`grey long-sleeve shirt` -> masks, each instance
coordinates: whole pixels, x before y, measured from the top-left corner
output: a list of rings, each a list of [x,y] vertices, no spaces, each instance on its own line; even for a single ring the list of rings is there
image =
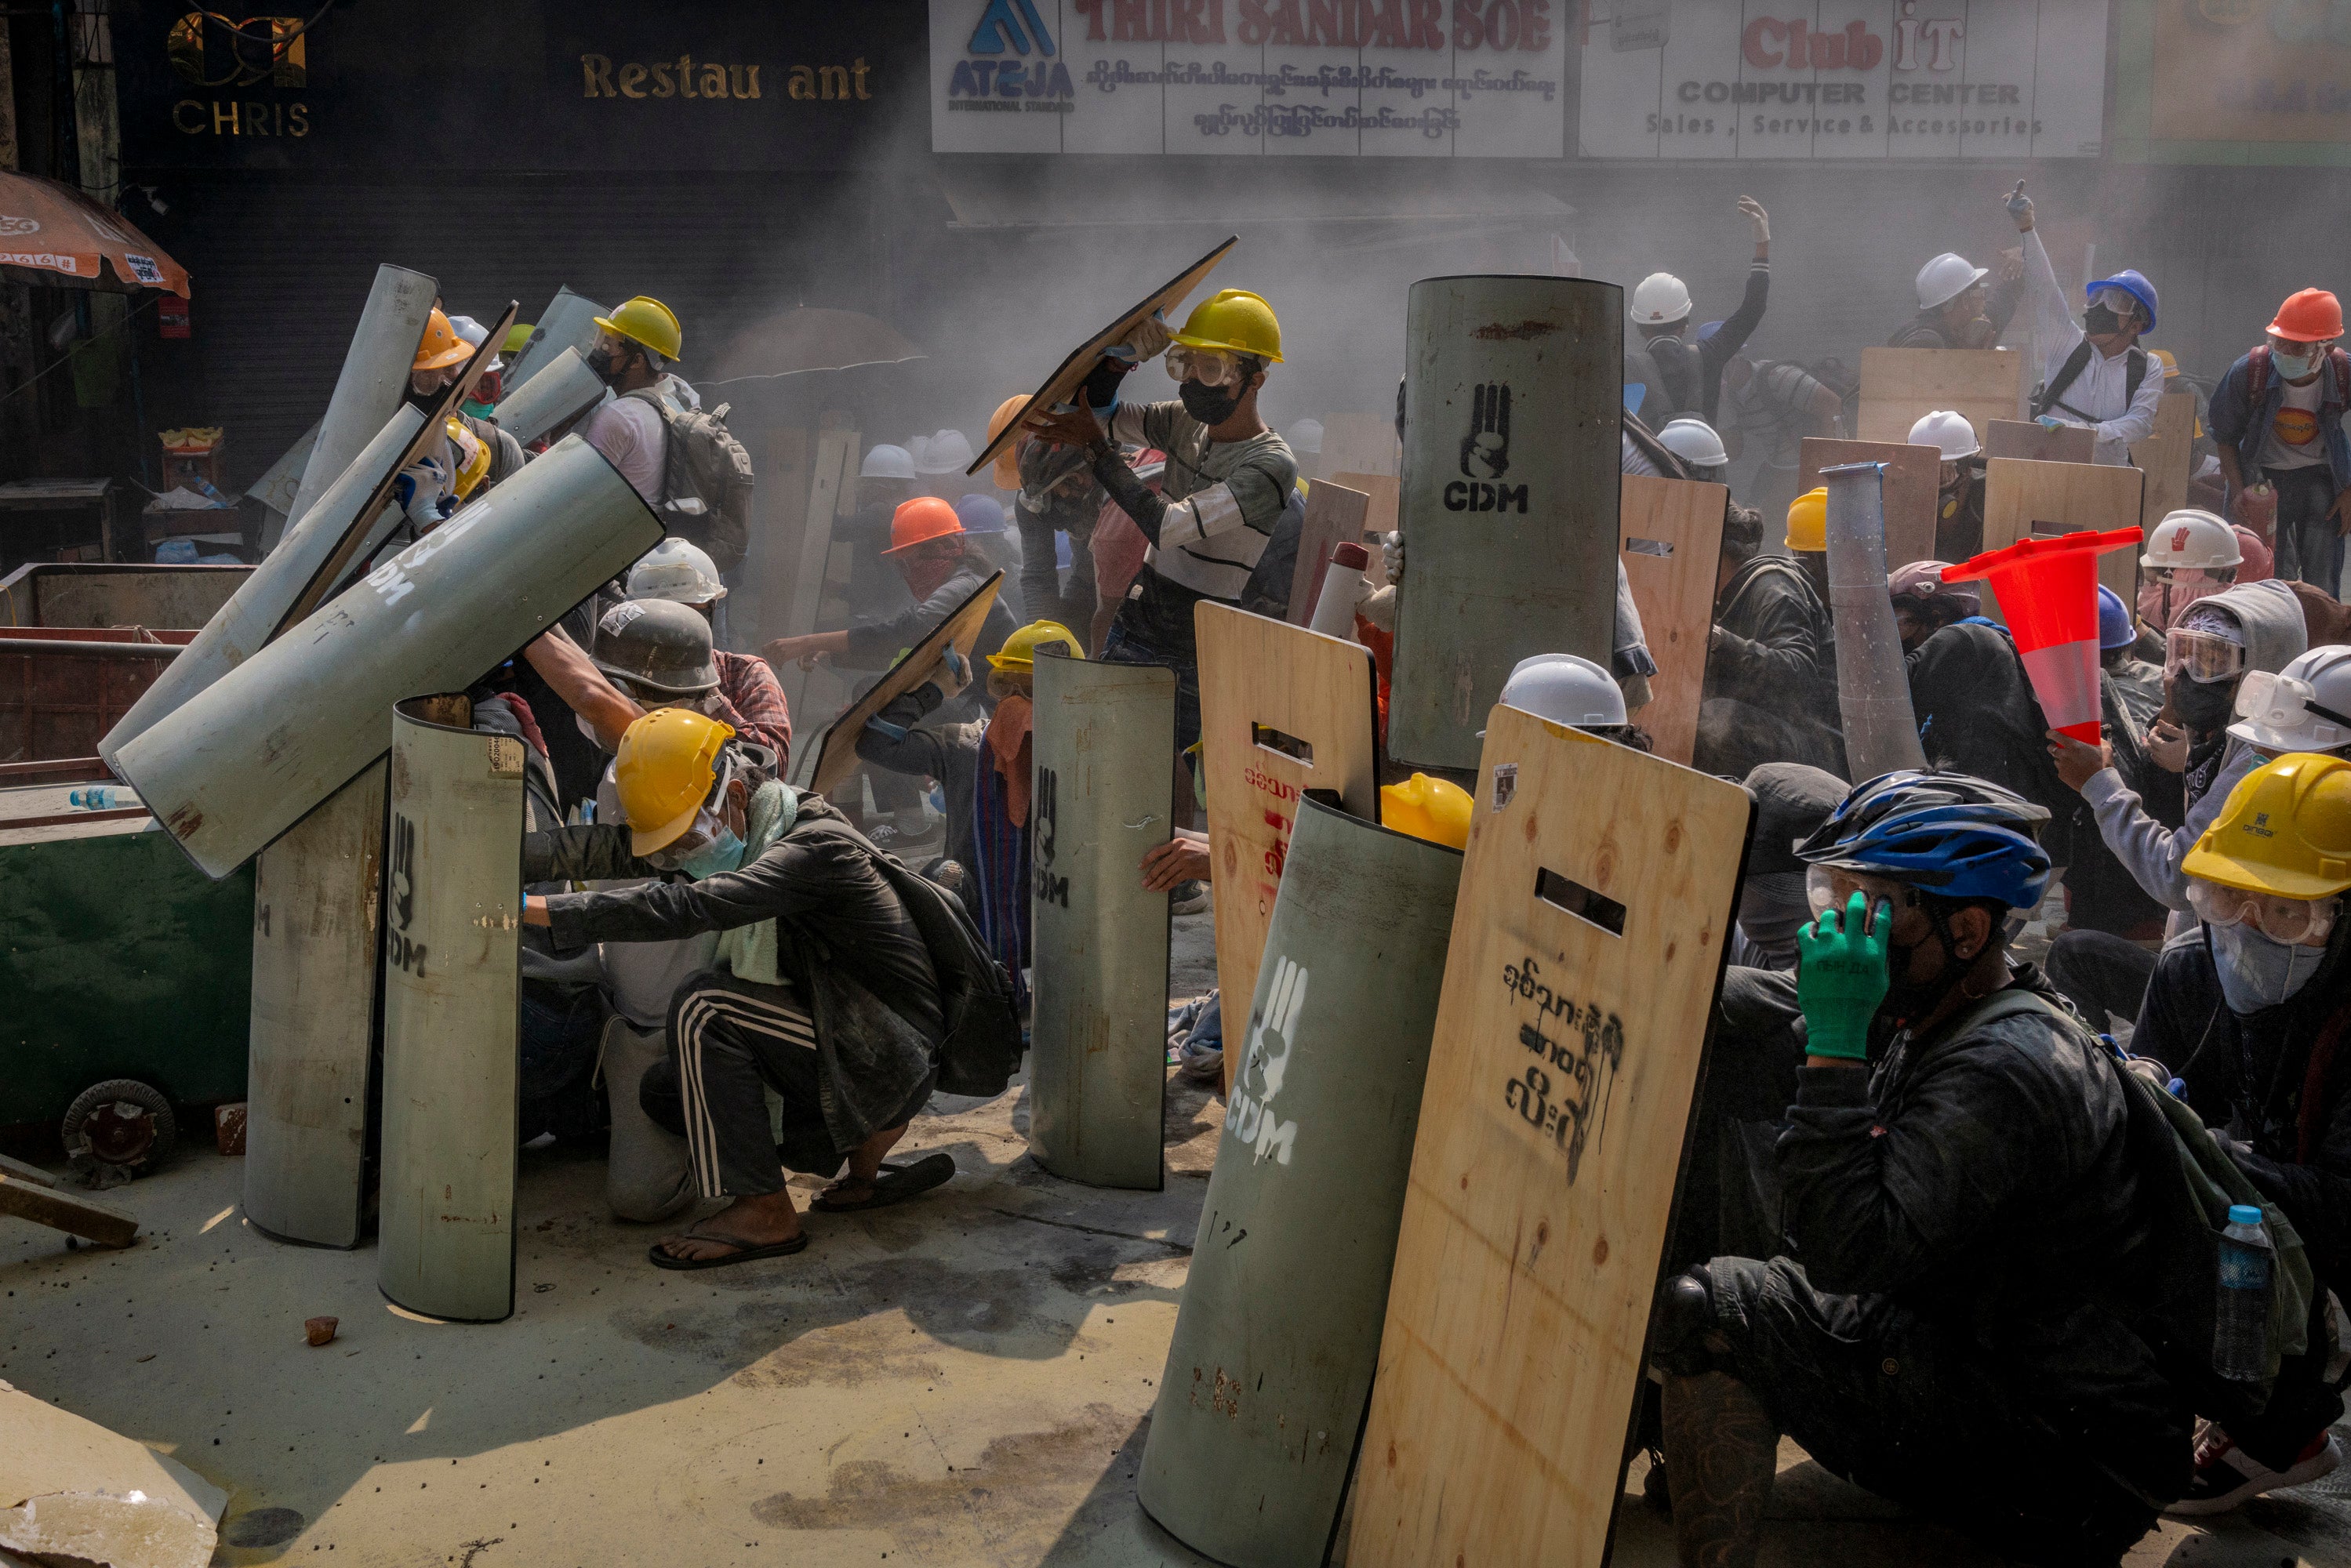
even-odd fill
[[[2187,876],[2181,868],[2186,856],[2220,812],[2235,785],[2259,763],[2250,747],[2232,738],[2213,785],[2188,809],[2182,827],[2169,831],[2146,811],[2138,796],[2113,768],[2101,770],[2085,782],[2081,792],[2092,808],[2104,841],[2148,896],[2173,912],[2167,923],[2167,936],[2176,936],[2196,923],[2188,912]]]

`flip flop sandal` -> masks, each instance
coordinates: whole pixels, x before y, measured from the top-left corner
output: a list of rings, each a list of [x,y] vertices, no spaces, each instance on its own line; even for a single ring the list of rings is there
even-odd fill
[[[665,1252],[661,1242],[649,1247],[649,1259],[655,1267],[674,1270],[697,1270],[795,1254],[806,1249],[811,1238],[805,1232],[787,1241],[756,1246],[725,1235],[687,1231],[683,1239],[707,1241],[736,1247],[737,1250],[716,1258],[685,1259]]]
[[[859,1200],[837,1201],[820,1194],[809,1204],[811,1210],[831,1213],[848,1213],[890,1207],[944,1185],[956,1174],[952,1155],[941,1151],[904,1166],[884,1166],[873,1182],[872,1196]]]

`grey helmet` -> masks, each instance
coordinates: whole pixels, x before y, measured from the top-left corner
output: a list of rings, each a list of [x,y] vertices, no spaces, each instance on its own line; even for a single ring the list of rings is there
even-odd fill
[[[711,625],[696,609],[685,604],[657,599],[631,599],[611,607],[601,620],[591,657],[597,667],[626,689],[666,695],[692,695],[710,691],[718,685]]]

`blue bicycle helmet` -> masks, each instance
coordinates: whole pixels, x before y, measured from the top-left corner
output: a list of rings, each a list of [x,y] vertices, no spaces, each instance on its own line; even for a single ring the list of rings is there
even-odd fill
[[[2001,786],[1965,774],[1901,771],[1879,776],[1855,787],[1822,826],[1795,848],[1803,862],[1886,876],[1945,898],[1996,900],[2014,909],[2036,907],[2048,883],[2053,865],[2033,834],[2051,813]]]

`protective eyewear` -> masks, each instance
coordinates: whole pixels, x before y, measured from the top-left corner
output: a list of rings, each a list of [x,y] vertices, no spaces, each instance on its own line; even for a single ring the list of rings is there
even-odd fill
[[[2331,931],[2340,905],[2340,899],[2304,900],[2243,890],[2190,876],[2187,891],[2190,907],[2201,921],[2213,925],[2246,924],[2270,939],[2287,946],[2321,946]]]
[[[697,819],[696,823],[663,849],[643,857],[646,862],[666,872],[679,870],[684,862],[714,841],[716,834],[704,826],[710,814],[706,811]]]
[[[2231,679],[2241,673],[2245,664],[2245,648],[2241,644],[2213,633],[2184,630],[2175,627],[2167,632],[2165,667],[2166,677],[2176,678],[2183,674],[2195,682],[2207,685]]]
[[[1196,381],[1206,386],[1238,386],[1242,380],[1239,356],[1228,350],[1176,345],[1166,351],[1165,362],[1169,374],[1176,381]]]
[[[2099,289],[2089,298],[2088,305],[2093,308],[2102,307],[2117,317],[2127,319],[2139,312],[2142,308],[2137,298],[2124,288],[2110,286]]]
[[[1855,893],[1865,894],[1868,908],[1876,912],[1883,904],[1896,912],[1918,906],[1917,889],[1890,879],[1829,865],[1812,864],[1806,870],[1806,895],[1813,918],[1832,909],[1843,914]]]

